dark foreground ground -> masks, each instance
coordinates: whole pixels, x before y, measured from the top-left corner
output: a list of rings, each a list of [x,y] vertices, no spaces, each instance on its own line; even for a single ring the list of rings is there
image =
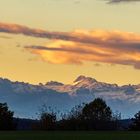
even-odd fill
[[[17,131],[13,132],[0,132],[0,140],[140,140],[140,132],[46,132],[32,131],[26,131],[28,132],[23,131],[15,132]]]

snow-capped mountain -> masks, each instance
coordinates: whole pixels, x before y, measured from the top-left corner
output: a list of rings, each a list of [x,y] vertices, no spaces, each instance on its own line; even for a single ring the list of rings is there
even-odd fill
[[[67,92],[71,95],[76,94],[77,90],[84,89],[86,89],[90,91],[91,92],[105,92],[109,91],[108,92],[112,91],[121,90],[121,86],[120,88],[117,84],[111,84],[100,82],[97,81],[97,80],[90,77],[87,77],[82,75],[80,76],[75,80],[74,80],[73,84],[69,85],[65,85],[61,83],[57,84],[55,84],[59,82],[51,82],[51,84],[50,86],[50,82],[46,83],[47,84],[43,86],[49,89],[51,89],[61,92]]]
[[[11,109],[15,112],[15,116],[24,117],[37,117],[36,113],[38,113],[40,107],[45,104],[53,108],[62,112],[65,112],[69,110],[76,105],[89,102],[98,97],[100,97],[104,99],[113,110],[114,111],[118,110],[116,111],[122,112],[124,118],[129,117],[130,117],[140,110],[140,85],[129,85],[119,86],[116,84],[111,84],[100,82],[93,78],[84,76],[80,76],[71,84],[66,85],[62,83],[54,81],[46,82],[48,83],[44,84],[41,83],[37,85],[33,85],[28,83],[20,82],[13,82],[7,79],[4,79],[0,78],[0,102],[7,102]]]

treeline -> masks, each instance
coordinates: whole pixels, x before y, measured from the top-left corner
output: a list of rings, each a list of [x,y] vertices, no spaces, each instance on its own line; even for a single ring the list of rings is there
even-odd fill
[[[37,120],[20,119],[16,119],[12,116],[14,116],[14,112],[10,111],[8,108],[7,104],[5,102],[4,104],[0,103],[0,130],[22,130],[22,129],[26,130],[30,129],[31,130],[45,130],[49,131],[66,130],[76,131],[83,130],[89,131],[110,130],[140,130],[140,112],[136,113],[136,115],[130,120],[128,120],[132,122],[126,127],[125,126],[127,125],[123,125],[121,118],[121,114],[119,113],[113,113],[110,107],[108,106],[107,105],[105,101],[100,98],[98,98],[93,101],[87,104],[80,105],[73,108],[70,112],[66,114],[62,114],[58,116],[53,110],[46,108],[42,110],[39,116],[39,119]]]
[[[40,120],[36,126],[35,126],[38,130],[38,128],[42,130],[114,130],[118,129],[119,125],[118,122],[119,118],[120,120],[119,115],[113,115],[111,110],[102,99],[98,98],[92,102],[88,104],[85,104],[74,107],[69,113],[61,115],[61,119],[59,120],[56,119],[57,117],[56,113],[52,111],[42,111],[41,115],[40,113]]]

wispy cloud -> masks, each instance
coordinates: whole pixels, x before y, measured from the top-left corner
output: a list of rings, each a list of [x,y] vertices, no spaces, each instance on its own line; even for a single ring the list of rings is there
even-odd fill
[[[28,36],[36,37],[45,38],[50,40],[50,42],[45,45],[41,46],[36,45],[30,46],[26,46],[25,48],[32,53],[37,55],[45,61],[52,63],[63,64],[81,64],[88,61],[89,62],[99,62],[112,64],[116,64],[129,65],[134,67],[138,69],[140,69],[140,35],[138,34],[131,33],[127,32],[113,31],[93,30],[94,31],[78,30],[71,32],[50,32],[45,30],[37,29],[33,29],[25,26],[14,24],[8,24],[0,23],[0,32],[10,33],[15,34],[22,34]]]
[[[80,36],[80,33],[77,37],[77,33],[76,35],[75,32],[68,32],[70,33],[62,32],[51,32],[44,30],[38,29],[28,28],[30,27],[14,24],[12,24],[0,23],[0,32],[6,33],[17,34],[22,34],[28,36],[43,38],[54,39],[59,39],[69,41],[71,41],[85,43],[96,43],[96,39],[94,40],[89,36]]]
[[[111,4],[115,3],[113,4],[117,3],[126,2],[124,3],[131,2],[140,2],[140,0],[104,0],[106,1],[110,4]]]

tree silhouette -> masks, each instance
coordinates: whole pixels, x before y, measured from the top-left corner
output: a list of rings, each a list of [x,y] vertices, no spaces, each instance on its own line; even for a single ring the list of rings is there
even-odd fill
[[[107,106],[105,101],[99,98],[96,99],[92,102],[88,104],[86,104],[82,111],[83,118],[86,122],[87,126],[86,125],[87,129],[89,129],[100,130],[100,129],[104,130],[105,129],[110,129],[111,124],[110,126],[110,124],[112,119],[112,112],[109,106]]]
[[[61,119],[59,120],[56,119],[56,113],[55,113],[49,108],[45,106],[42,111],[40,115],[39,125],[36,125],[36,129],[47,130],[78,130],[76,131],[83,130],[117,130],[119,126],[118,123],[118,113],[117,115],[113,115],[111,110],[109,106],[107,106],[106,102],[103,100],[99,98],[98,98],[91,102],[91,103],[79,105],[74,107],[70,112],[61,115]],[[119,115],[120,117],[120,114]]]
[[[132,120],[133,122],[131,126],[130,127],[131,130],[134,130],[139,131],[140,129],[140,110],[139,112],[135,114],[133,119]]]
[[[87,103],[83,109],[82,113],[83,113],[85,119],[89,120],[93,120],[97,121],[101,120],[104,121],[102,120],[106,121],[110,121],[112,117],[112,112],[110,108],[110,107],[107,106],[105,101],[99,98],[96,99],[92,102],[88,104]]]
[[[58,129],[61,130],[74,130],[72,131],[79,130],[86,130],[83,128],[85,128],[83,124],[82,111],[83,105],[80,105],[73,107],[71,111],[66,114],[62,114],[61,118],[62,116],[62,118],[58,123]]]
[[[46,130],[54,130],[55,129],[56,121],[56,115],[52,113],[43,113],[41,116],[40,122],[41,126],[41,129]]]
[[[10,111],[8,108],[7,104],[5,103],[0,103],[0,130],[10,130],[15,129],[14,118],[13,119],[14,112]]]
[[[48,107],[45,105],[43,105],[40,111],[39,117],[39,121],[38,128],[36,129],[47,130],[55,130],[56,128],[56,113],[50,108],[52,107]]]

